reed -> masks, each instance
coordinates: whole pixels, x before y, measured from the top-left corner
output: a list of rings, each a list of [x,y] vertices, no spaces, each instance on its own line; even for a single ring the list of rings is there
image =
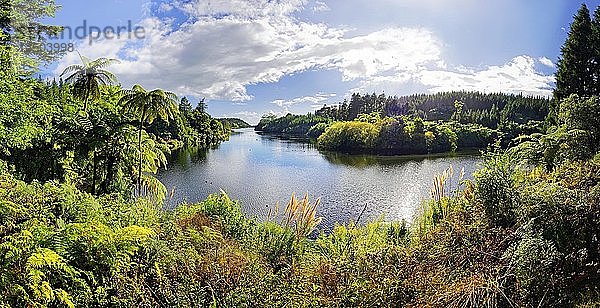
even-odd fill
[[[308,193],[302,199],[298,199],[294,193],[291,198],[285,209],[284,228],[294,228],[297,238],[309,236],[321,222],[323,217],[316,217],[317,208],[320,203],[320,198],[317,199],[314,204],[310,204]],[[276,214],[278,211],[278,204],[276,207]]]
[[[420,233],[424,233],[439,222],[447,218],[450,212],[456,207],[461,196],[465,198],[473,193],[473,188],[470,181],[464,181],[465,172],[463,167],[459,173],[458,179],[455,183],[455,176],[454,168],[451,166],[440,174],[436,174],[433,179],[433,186],[430,191],[430,200],[423,203],[420,213],[416,220],[418,228]]]
[[[442,199],[451,197],[456,196],[461,187],[462,186],[466,185],[464,178],[465,172],[463,167],[459,173],[458,181],[455,183],[453,183],[454,174],[454,170],[453,166],[451,166],[440,174],[435,174],[433,181],[433,187],[430,191],[430,195],[432,199],[436,202],[440,202]]]

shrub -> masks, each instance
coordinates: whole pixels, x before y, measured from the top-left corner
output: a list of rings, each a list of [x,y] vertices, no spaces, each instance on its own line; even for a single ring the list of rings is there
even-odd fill
[[[493,143],[498,136],[498,132],[496,130],[479,125],[475,124],[465,124],[453,123],[452,127],[456,134],[457,138],[456,144],[458,149],[471,149],[475,148],[480,149],[485,148],[489,145]]]
[[[568,129],[576,129],[588,131],[593,135],[596,142],[600,136],[600,104],[596,96],[589,98],[580,98],[576,95],[572,95],[560,102],[560,106],[559,119],[562,125],[566,125]]]
[[[379,133],[379,129],[376,125],[366,122],[353,121],[349,122],[337,122],[331,125],[318,139],[318,147],[328,150],[347,151],[351,152],[368,150],[373,148],[378,137]]]
[[[519,194],[516,188],[515,179],[515,167],[511,157],[507,155],[496,154],[492,153],[486,157],[482,168],[475,172],[476,188],[476,193],[482,207],[488,218],[492,224],[500,226],[509,226],[515,223],[515,210],[517,207]]]
[[[559,272],[558,268],[560,261],[560,255],[553,242],[545,239],[540,233],[527,228],[524,233],[523,237],[507,250],[504,257],[512,268],[516,281],[520,298],[520,302],[526,306],[557,306],[561,305],[561,297],[565,297],[566,294],[562,293],[558,287],[559,283]]]
[[[248,228],[253,222],[247,219],[242,212],[239,203],[231,200],[228,195],[223,192],[218,195],[210,195],[206,200],[196,204],[179,206],[176,210],[176,216],[180,219],[187,218],[200,212],[206,215],[210,219],[219,223],[223,234],[238,240],[243,240],[244,236],[248,234]]]

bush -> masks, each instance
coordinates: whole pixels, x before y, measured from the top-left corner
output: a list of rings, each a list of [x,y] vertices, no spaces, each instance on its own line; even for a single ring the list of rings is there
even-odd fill
[[[509,226],[515,224],[515,210],[519,201],[519,194],[516,188],[515,177],[515,167],[511,157],[504,155],[491,153],[485,160],[483,167],[475,172],[474,176],[476,181],[476,193],[487,217],[492,224],[499,226]]]
[[[552,241],[547,240],[538,232],[528,229],[522,238],[506,251],[504,257],[513,269],[521,303],[523,303],[527,306],[559,306],[565,294],[560,292],[559,284],[560,274],[559,266],[560,260],[560,255]]]
[[[268,133],[301,136],[310,136],[315,138],[319,136],[315,134],[318,132],[310,130],[315,126],[321,124],[327,124],[332,123],[330,119],[310,114],[308,115],[297,115],[289,114],[285,116],[278,118],[274,116],[264,116],[254,130],[261,131]],[[325,127],[320,126],[315,129],[321,129]]]
[[[366,122],[353,121],[349,122],[337,122],[332,125],[318,138],[318,146],[322,149],[352,152],[356,152],[365,151],[373,148],[379,134],[379,129],[376,125]]]
[[[561,124],[566,125],[570,129],[576,129],[588,131],[595,137],[595,140],[600,137],[600,104],[597,96],[585,99],[580,98],[576,95],[571,95],[570,97],[563,100],[560,104],[559,120]]]
[[[494,142],[498,137],[498,133],[496,130],[482,126],[474,124],[462,124],[454,123],[452,126],[456,133],[457,139],[457,149],[484,149]]]
[[[429,153],[435,153],[452,152],[457,149],[457,134],[448,127],[439,124],[437,125],[429,126],[427,131],[425,135],[427,142],[427,149]]]
[[[179,206],[175,211],[175,215],[180,219],[184,219],[194,215],[199,212],[205,214],[210,221],[219,222],[219,228],[223,233],[225,235],[238,240],[243,240],[253,222],[253,221],[247,219],[241,210],[240,204],[231,200],[225,192],[218,195],[210,195],[206,200],[196,204]]]

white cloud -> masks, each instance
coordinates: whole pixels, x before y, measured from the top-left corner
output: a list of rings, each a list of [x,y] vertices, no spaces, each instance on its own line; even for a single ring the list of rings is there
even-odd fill
[[[314,5],[313,7],[313,11],[316,12],[324,12],[329,11],[331,10],[328,5],[324,2],[323,1],[319,1],[317,0]]]
[[[301,10],[307,1],[305,0],[279,0],[275,1],[271,0],[213,0],[209,1],[203,0],[184,0],[182,1],[176,1],[173,5],[185,12],[196,17],[232,16],[246,18],[258,18],[270,15],[286,15]]]
[[[491,66],[478,70],[462,66],[442,69],[424,69],[415,74],[411,72],[399,72],[389,75],[376,76],[361,79],[360,84],[349,93],[359,92],[364,93],[384,93],[392,95],[402,94],[401,95],[426,92],[432,93],[461,90],[487,92],[498,92],[530,95],[551,96],[555,80],[553,76],[547,76],[535,70],[535,61],[531,56],[522,55],[514,58],[504,65],[498,66]]]
[[[247,91],[248,85],[278,82],[283,76],[315,69],[329,69],[340,70],[345,81],[374,76],[387,71],[402,71],[415,73],[426,67],[440,68],[444,65],[441,56],[441,43],[429,30],[417,28],[390,28],[360,36],[346,37],[348,31],[316,23],[303,22],[289,15],[303,7],[305,2],[299,0],[277,1],[258,0],[250,1],[223,1],[201,1],[193,5],[177,3],[172,6],[181,8],[194,17],[175,30],[168,20],[149,18],[142,23],[147,32],[145,40],[136,43],[107,40],[94,44],[81,46],[80,52],[91,57],[105,56],[121,58],[122,63],[112,68],[126,87],[138,82],[149,88],[159,87],[171,90],[181,95],[204,97],[211,100],[249,101],[253,98]],[[68,65],[78,61],[77,57],[69,56],[63,59],[56,72]]]
[[[401,89],[405,91],[408,90],[407,85],[413,81],[413,77],[416,73],[402,72],[398,72],[392,75],[380,76],[373,76],[369,78],[364,78],[360,81],[358,86],[350,90],[347,96],[351,93],[384,93],[394,95],[398,94]],[[415,89],[410,93],[422,92],[423,89]],[[407,92],[402,94],[408,94]]]
[[[164,2],[159,5],[159,11],[162,12],[167,12],[171,11],[174,7],[170,4],[168,3],[164,3]]]
[[[278,99],[271,102],[271,103],[276,105],[280,107],[297,105],[302,104],[306,104],[315,105],[322,104],[318,106],[322,106],[323,102],[327,102],[331,98],[337,95],[333,93],[329,94],[323,93],[318,93],[313,96],[307,96],[295,98],[290,100]]]
[[[528,56],[519,56],[514,58],[507,64],[500,66],[491,66],[484,70],[472,72],[457,72],[437,70],[438,71],[423,71],[418,80],[424,85],[428,87],[430,92],[436,92],[458,90],[466,90],[488,92],[499,92],[532,95],[551,96],[554,77],[543,75],[535,70],[535,60]]]
[[[370,92],[383,92],[392,95],[427,91],[474,90],[489,92],[505,92],[544,95],[550,95],[554,77],[543,75],[535,71],[535,60],[528,56],[520,56],[501,66],[491,66],[482,70],[461,66],[451,67],[445,63],[443,56],[444,44],[427,28],[389,28],[353,37],[348,29],[332,27],[324,24],[302,21],[294,16],[308,4],[308,0],[194,0],[174,1],[160,10],[180,10],[189,16],[189,20],[178,27],[173,26],[171,19],[147,18],[140,23],[146,29],[146,38],[142,40],[103,40],[92,45],[82,44],[79,48],[82,54],[91,58],[104,57],[120,58],[121,63],[110,68],[127,88],[137,82],[148,88],[163,88],[181,95],[204,97],[209,100],[231,101],[241,105],[254,99],[247,90],[250,85],[278,82],[282,77],[311,70],[338,70],[345,81],[353,81],[358,86],[351,91]],[[287,112],[294,105],[305,104],[316,107],[329,99],[321,94],[271,102]],[[79,61],[77,53],[71,53],[62,59],[56,71],[58,75],[65,66]],[[554,64],[543,56],[538,61],[545,65]],[[317,0],[314,7],[327,4]]]
[[[538,59],[540,63],[548,67],[553,68],[555,67],[555,64],[549,58],[545,57],[541,57]]]

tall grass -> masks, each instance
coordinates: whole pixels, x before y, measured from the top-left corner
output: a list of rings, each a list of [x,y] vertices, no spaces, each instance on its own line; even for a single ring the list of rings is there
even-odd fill
[[[307,193],[302,199],[298,199],[294,193],[286,206],[283,218],[278,221],[279,211],[279,203],[277,203],[274,209],[270,209],[267,223],[258,226],[258,237],[261,241],[257,246],[265,258],[277,272],[292,265],[303,253],[302,251],[307,247],[306,239],[316,228],[323,219],[316,216],[317,208],[320,203],[320,198],[311,204]]]
[[[472,194],[473,184],[469,181],[464,181],[465,172],[463,167],[458,175],[458,179],[455,179],[455,175],[454,168],[451,166],[440,174],[436,174],[433,179],[433,186],[430,191],[430,195],[431,199],[422,203],[421,209],[415,219],[415,224],[418,234],[423,234],[448,217],[449,213],[453,211],[455,207],[461,204],[461,200],[467,198]]]
[[[298,237],[301,237],[310,235],[322,221],[322,217],[317,217],[317,208],[320,203],[320,197],[312,204],[310,203],[308,193],[302,199],[298,199],[295,193],[293,193],[291,199],[287,204],[285,209],[284,216],[280,224],[284,228],[293,228],[295,231]],[[269,209],[268,217],[267,221],[274,222],[279,216],[280,203],[276,203],[274,209]]]
[[[320,203],[320,198],[317,199],[314,204],[310,204],[308,193],[303,198],[299,200],[294,193],[286,207],[285,214],[285,220],[284,228],[292,227],[295,231],[297,239],[310,235],[321,222],[323,217],[317,217],[316,212],[317,208]]]

